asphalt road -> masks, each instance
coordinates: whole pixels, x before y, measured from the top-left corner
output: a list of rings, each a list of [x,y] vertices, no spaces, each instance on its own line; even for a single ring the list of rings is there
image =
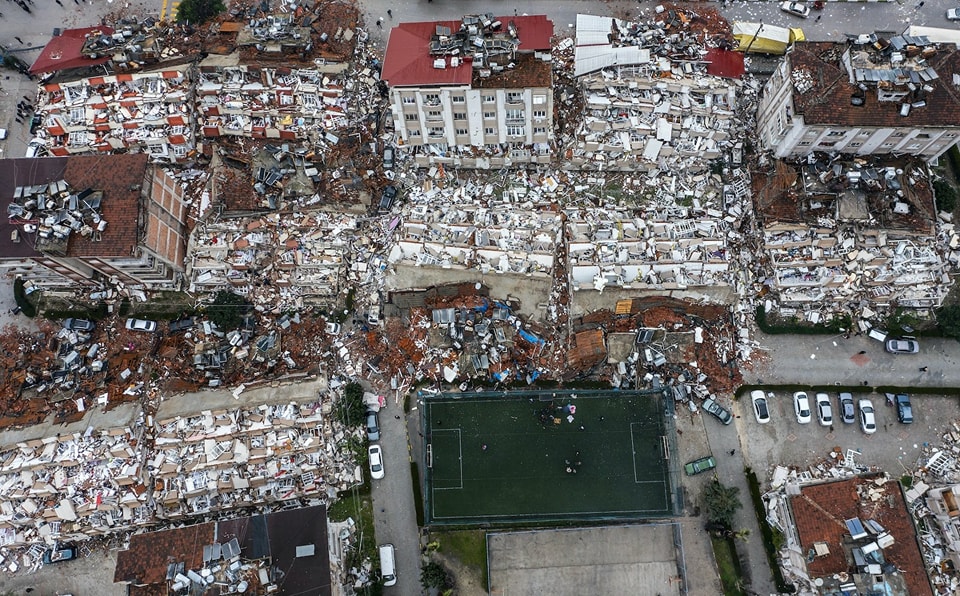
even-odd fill
[[[762,350],[755,352],[751,362],[742,367],[744,381],[749,384],[825,384],[858,385],[865,381],[872,387],[883,385],[937,387],[954,387],[960,385],[960,344],[956,340],[939,338],[920,338],[920,353],[915,355],[895,355],[886,353],[882,342],[862,336],[846,339],[842,336],[801,336],[771,335],[755,332],[754,337],[762,345]],[[920,367],[927,367],[927,371],[921,371]]]

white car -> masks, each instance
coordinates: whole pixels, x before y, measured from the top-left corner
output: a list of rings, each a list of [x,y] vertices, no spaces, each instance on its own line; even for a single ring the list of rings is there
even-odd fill
[[[805,392],[795,392],[793,397],[796,417],[798,423],[803,424],[810,423],[812,419],[809,398]]]
[[[951,8],[946,11],[946,19],[950,21],[955,21],[960,20],[960,8]]]
[[[44,139],[38,138],[33,138],[28,144],[26,152],[24,157],[31,158],[40,156],[41,152],[45,145]]]
[[[125,325],[126,329],[135,331],[152,332],[156,331],[157,325],[155,321],[146,320],[131,318],[126,320]]]
[[[860,399],[858,405],[861,427],[864,433],[869,434],[875,433],[877,428],[876,425],[875,411],[871,401],[866,399]]]
[[[382,479],[385,475],[383,463],[381,447],[378,445],[371,445],[368,449],[370,471],[373,479]]]
[[[751,399],[756,419],[759,424],[767,424],[770,420],[769,412],[765,394],[760,390],[751,391]]]
[[[818,417],[821,426],[829,427],[833,424],[831,402],[828,395],[825,393],[817,393],[815,399]]]
[[[789,1],[785,1],[780,4],[780,9],[785,12],[803,18],[807,18],[810,12],[810,8],[802,3]]]
[[[342,327],[340,323],[334,323],[328,322],[325,326],[325,332],[329,335],[338,335],[341,331]]]

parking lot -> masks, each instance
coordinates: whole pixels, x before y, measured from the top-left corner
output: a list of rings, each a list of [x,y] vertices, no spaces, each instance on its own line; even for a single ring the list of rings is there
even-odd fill
[[[924,441],[936,441],[958,416],[955,397],[911,395],[914,423],[899,424],[895,407],[888,404],[884,394],[860,392],[852,394],[855,404],[861,399],[869,399],[875,408],[877,431],[872,435],[865,434],[859,424],[859,412],[853,424],[842,423],[838,414],[838,392],[828,392],[834,414],[833,426],[821,426],[817,418],[814,397],[817,391],[807,390],[812,409],[812,422],[799,425],[794,411],[793,392],[767,393],[771,421],[766,424],[757,424],[749,394],[742,395],[734,407],[745,462],[756,471],[762,482],[769,480],[769,472],[778,464],[805,469],[829,458],[830,451],[838,448],[844,454],[850,449],[860,452],[855,459],[859,465],[879,467],[892,476],[897,476],[914,467]]]

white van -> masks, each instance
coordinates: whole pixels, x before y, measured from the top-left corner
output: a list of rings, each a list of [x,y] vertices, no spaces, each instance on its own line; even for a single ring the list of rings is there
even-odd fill
[[[394,586],[397,582],[395,564],[395,557],[394,546],[391,544],[384,544],[379,547],[380,564],[382,580],[384,586]]]

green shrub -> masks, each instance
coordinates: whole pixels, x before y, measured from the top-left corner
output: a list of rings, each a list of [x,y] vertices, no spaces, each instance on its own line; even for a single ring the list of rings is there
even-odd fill
[[[953,185],[944,178],[939,178],[933,182],[934,193],[937,210],[945,212],[952,213],[955,209],[957,198],[957,192]]]
[[[242,324],[245,312],[250,308],[250,304],[241,296],[235,293],[228,291],[219,291],[215,296],[213,301],[205,310],[207,317],[220,329],[226,331],[234,330]]]
[[[14,296],[16,304],[20,308],[22,313],[28,317],[32,318],[36,316],[37,312],[36,306],[31,301],[25,292],[23,279],[18,277],[14,282]]]
[[[366,409],[363,400],[363,389],[361,385],[357,383],[351,383],[346,385],[343,398],[338,403],[336,414],[341,423],[348,427],[355,427],[363,424]]]
[[[833,335],[851,329],[852,322],[847,314],[819,324],[813,324],[795,319],[788,321],[772,323],[768,320],[764,305],[760,303],[755,310],[755,319],[758,326],[764,333],[771,334]]]

